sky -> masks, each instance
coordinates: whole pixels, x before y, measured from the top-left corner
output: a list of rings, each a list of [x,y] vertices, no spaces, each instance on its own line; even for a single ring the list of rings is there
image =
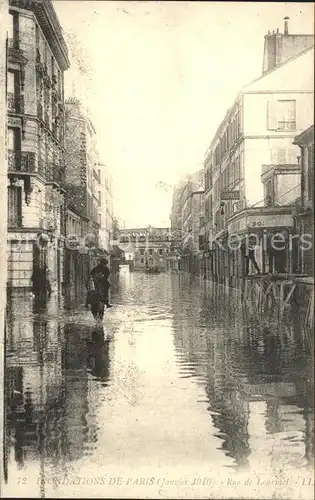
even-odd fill
[[[171,208],[172,187],[180,177],[203,167],[204,154],[226,112],[243,86],[261,75],[265,34],[270,30],[283,31],[284,17],[289,16],[289,33],[313,33],[313,3],[210,2],[106,1],[82,0],[54,0],[54,5],[69,49],[71,68],[65,73],[65,86],[66,98],[75,95],[86,109],[96,129],[100,160],[110,168],[114,184],[114,209],[117,216],[124,221],[126,228],[147,226],[168,227]],[[162,189],[159,185],[160,181],[169,186]]]

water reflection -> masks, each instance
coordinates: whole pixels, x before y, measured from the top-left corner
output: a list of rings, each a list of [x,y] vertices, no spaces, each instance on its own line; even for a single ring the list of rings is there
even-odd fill
[[[95,330],[88,324],[67,323],[67,319],[53,299],[46,302],[35,301],[29,296],[11,298],[8,304],[8,312],[6,330],[5,387],[5,451],[4,470],[7,479],[9,464],[21,470],[29,463],[35,460],[38,464],[38,473],[41,480],[37,483],[40,489],[45,489],[45,476],[65,471],[71,462],[80,459],[84,454],[88,454],[90,445],[97,441],[97,427],[93,412],[93,404],[89,406],[89,398],[93,393],[88,380],[90,376],[106,382],[109,376],[109,352],[103,329]]]
[[[89,313],[80,306],[62,308],[53,296],[45,303],[35,303],[29,295],[10,299],[6,336],[5,385],[5,473],[12,485],[12,475],[36,468],[39,495],[46,497],[48,480],[81,468],[82,472],[98,466],[109,467],[122,461],[129,467],[148,465],[171,467],[183,462],[199,469],[204,466],[221,470],[241,469],[264,470],[269,468],[302,469],[313,465],[314,450],[313,387],[312,360],[308,341],[295,317],[287,316],[281,323],[272,315],[259,320],[252,311],[244,307],[238,293],[218,285],[202,285],[190,278],[162,275],[150,277],[134,273],[123,277],[115,284],[113,296],[115,307],[105,314],[105,328],[96,328]]]
[[[210,404],[208,409],[221,441],[221,447],[227,456],[232,457],[236,468],[256,467],[259,453],[262,467],[281,465],[294,468],[313,465],[314,443],[310,429],[314,428],[312,407],[313,379],[311,375],[312,363],[309,343],[294,316],[289,317],[279,325],[278,318],[268,317],[260,322],[243,307],[238,294],[221,286],[212,286],[199,302],[199,284],[190,284],[192,298],[188,297],[186,286],[178,287],[173,283],[173,297],[174,339],[181,376],[193,377],[199,385],[203,385]],[[262,435],[266,445],[261,446]],[[270,462],[268,455],[274,457]],[[280,443],[275,445],[276,438]]]

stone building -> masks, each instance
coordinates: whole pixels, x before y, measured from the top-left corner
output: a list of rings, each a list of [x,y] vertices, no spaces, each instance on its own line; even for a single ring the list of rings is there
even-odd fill
[[[172,269],[178,270],[180,257],[180,251],[182,232],[182,193],[186,185],[187,180],[182,180],[174,186],[172,201],[172,204],[170,217],[171,225],[171,232],[172,238],[170,252],[169,264]]]
[[[65,147],[66,169],[65,182],[67,207],[74,207],[86,221],[83,225],[84,237],[90,233],[94,235],[95,239],[95,244],[98,244],[99,230],[101,222],[100,209],[100,173],[98,167],[98,155],[96,147],[96,132],[91,121],[84,114],[78,99],[73,97],[67,99],[65,103],[66,129],[65,127]]]
[[[113,223],[114,219],[113,198],[113,182],[111,174],[107,166],[99,163],[98,166],[98,174],[100,181],[100,186],[98,196],[99,196],[100,210],[100,222],[99,239],[100,247],[104,249],[107,252],[109,252],[111,247],[111,240],[113,236]]]
[[[312,63],[314,56],[314,37],[310,35],[289,35],[286,18],[284,33],[266,34],[263,61],[263,75],[243,88],[217,130],[206,153],[204,165],[205,181],[205,222],[202,235],[208,245],[205,263],[207,277],[213,277],[224,282],[233,277],[239,279],[244,273],[242,255],[240,251],[226,251],[227,238],[233,234],[242,239],[249,233],[257,233],[259,239],[263,237],[263,230],[269,234],[281,230],[286,231],[287,236],[293,231],[292,202],[299,197],[299,186],[300,167],[297,160],[299,153],[298,147],[292,143],[295,136],[309,126],[313,120],[313,78]],[[263,248],[259,242],[257,249],[257,260],[262,271],[269,270]],[[286,271],[290,270],[289,256],[287,255]]]
[[[302,168],[301,183],[301,208],[298,213],[299,227],[300,234],[305,236],[305,239],[311,243],[311,247],[300,252],[299,255],[298,270],[303,273],[314,276],[314,251],[313,247],[314,237],[314,124],[296,137],[293,144],[300,146],[301,168]]]
[[[203,217],[204,176],[203,170],[199,170],[188,178],[186,185],[182,191],[181,200],[182,213],[181,214],[182,228],[181,226],[182,234],[181,244],[182,252],[182,270],[196,274],[200,274],[200,258],[199,239],[201,218]]]
[[[134,261],[133,270],[143,270],[147,268],[157,268],[162,271],[166,270],[168,267],[168,262],[171,244],[171,237],[170,228],[154,228],[149,226],[148,228],[125,229],[120,231],[120,249],[126,253],[132,253],[134,256]]]
[[[98,166],[98,155],[96,143],[96,132],[92,123],[85,114],[78,99],[73,97],[66,99],[65,108],[66,123],[65,130],[65,146],[66,172],[65,176],[66,222],[65,274],[64,275],[65,291],[68,299],[71,300],[86,292],[84,285],[87,281],[89,272],[97,262],[97,257],[101,254],[100,241],[100,233],[102,209],[101,204],[101,172]]]
[[[7,72],[8,148],[8,286],[12,288],[30,288],[34,263],[42,266],[46,264],[50,269],[53,288],[57,286],[63,273],[64,203],[64,93],[64,71],[69,68],[68,55],[61,28],[52,4],[51,0],[9,0],[9,21],[7,45]]]

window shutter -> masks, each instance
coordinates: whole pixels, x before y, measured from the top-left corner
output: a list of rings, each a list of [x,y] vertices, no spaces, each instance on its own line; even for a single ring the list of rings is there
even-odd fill
[[[277,130],[277,108],[275,100],[272,99],[268,101],[267,106],[267,126],[268,130]]]

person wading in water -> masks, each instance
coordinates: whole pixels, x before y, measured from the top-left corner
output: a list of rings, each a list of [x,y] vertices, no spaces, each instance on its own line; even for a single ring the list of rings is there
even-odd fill
[[[102,319],[104,311],[104,304],[108,308],[112,307],[109,302],[108,292],[109,290],[110,284],[108,280],[110,273],[110,271],[107,265],[108,261],[105,259],[101,259],[99,264],[95,267],[94,267],[90,273],[90,276],[92,279],[94,287],[94,291],[89,292],[87,296],[86,306],[87,308],[90,303],[91,305],[92,312],[94,316],[97,315],[96,309],[100,307],[103,309],[97,312]],[[97,303],[103,304],[103,307],[100,306]]]

